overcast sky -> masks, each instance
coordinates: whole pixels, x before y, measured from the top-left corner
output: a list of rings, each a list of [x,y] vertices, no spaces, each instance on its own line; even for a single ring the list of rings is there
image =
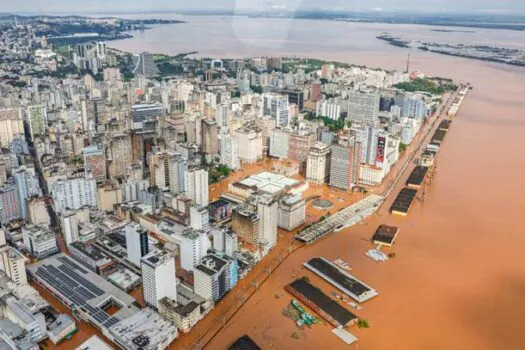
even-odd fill
[[[359,11],[391,11],[442,12],[489,12],[515,14],[525,14],[525,0],[326,0],[322,1],[316,0],[17,0],[0,0],[0,12],[70,12],[109,11],[113,12],[150,10],[205,9],[254,9],[285,8],[290,10],[303,9],[325,9]]]

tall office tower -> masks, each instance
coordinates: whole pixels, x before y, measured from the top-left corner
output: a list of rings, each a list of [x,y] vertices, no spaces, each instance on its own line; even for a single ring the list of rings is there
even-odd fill
[[[426,116],[427,110],[425,102],[418,96],[411,95],[405,98],[403,105],[402,114],[403,117],[413,118],[419,121],[423,121]]]
[[[153,187],[157,187],[163,189],[169,187],[170,183],[169,172],[170,172],[169,165],[170,160],[175,155],[166,151],[161,151],[153,154],[150,159],[149,163],[150,179],[150,185]]]
[[[256,126],[254,122],[251,122],[236,130],[235,135],[238,141],[239,155],[240,162],[244,162],[249,164],[257,162],[257,160],[261,159],[263,155],[263,141],[262,130]]]
[[[125,177],[127,170],[133,163],[133,159],[131,149],[131,136],[127,134],[118,134],[113,136],[111,142],[109,146],[108,158],[109,166],[109,175],[111,179],[118,177],[121,178]]]
[[[208,180],[208,173],[206,170],[195,167],[190,167],[185,172],[185,181],[186,193],[187,197],[191,199],[194,203],[200,206],[207,206],[209,203]]]
[[[27,117],[31,139],[35,140],[34,139],[35,136],[44,136],[45,132],[47,120],[47,112],[45,107],[41,105],[34,105],[27,108]]]
[[[232,230],[245,242],[257,247],[259,246],[259,242],[260,222],[258,213],[257,209],[245,204],[243,204],[234,209],[232,213]]]
[[[107,48],[107,44],[104,42],[97,42],[96,45],[96,51],[97,57],[104,58],[106,55]]]
[[[257,204],[258,214],[260,221],[260,225],[259,242],[262,248],[263,252],[267,253],[271,249],[277,244],[277,231],[279,220],[278,201],[270,195],[260,195],[257,199]]]
[[[267,66],[269,70],[282,70],[282,58],[280,57],[268,57],[267,60]]]
[[[81,114],[82,130],[87,134],[89,130],[88,115],[87,107],[87,103],[85,99],[82,99],[80,103],[81,110]]]
[[[359,168],[361,157],[361,144],[355,141],[355,136],[351,136],[347,141],[332,146],[332,150],[330,174],[330,186],[336,187],[345,190],[350,190],[354,184],[359,180]]]
[[[260,116],[269,116],[276,120],[276,126],[288,126],[290,121],[289,112],[289,106],[288,97],[279,94],[271,93],[265,93],[261,96],[260,107]]]
[[[230,230],[225,228],[215,228],[212,230],[213,242],[213,249],[222,252],[228,256],[232,257],[234,252],[238,250],[238,239],[237,234]]]
[[[341,114],[341,106],[335,101],[336,100],[331,99],[327,100],[317,101],[316,108],[316,113],[317,117],[327,117],[333,120],[337,120],[340,118]]]
[[[20,167],[13,173],[13,177],[14,177],[18,195],[19,195],[20,210],[20,215],[22,219],[27,220],[28,216],[28,202],[33,196],[42,197],[42,191],[39,184],[38,179],[33,169],[29,169],[24,167]]]
[[[202,119],[202,148],[203,152],[209,155],[214,156],[218,154],[218,126],[216,122],[208,119]]]
[[[229,135],[223,135],[221,139],[221,163],[233,170],[237,170],[240,166],[239,155],[239,144],[238,139]]]
[[[23,285],[27,284],[27,279],[25,265],[27,259],[16,249],[5,245],[0,247],[0,271],[4,271],[9,278],[17,285]]]
[[[348,103],[347,107],[348,119],[354,122],[361,123],[367,125],[374,125],[378,119],[379,103],[379,94],[375,92],[353,91],[348,94]]]
[[[128,260],[137,266],[140,266],[142,257],[148,254],[149,250],[148,241],[148,235],[146,230],[136,223],[129,223],[125,228],[126,241],[127,257]]]
[[[256,125],[262,130],[263,142],[263,152],[266,156],[268,154],[270,147],[270,138],[274,129],[275,129],[276,125],[276,121],[270,117],[269,116],[265,116],[256,120]]]
[[[96,198],[96,181],[89,172],[86,176],[78,177],[73,177],[55,182],[50,190],[52,195],[56,212],[62,212],[68,209],[73,209],[71,210],[79,209],[85,206],[93,207],[97,205]]]
[[[287,90],[282,90],[282,94],[287,96],[288,98],[289,104],[293,104],[297,105],[300,111],[304,109],[304,93],[302,90],[296,89],[285,89]]]
[[[170,193],[175,194],[185,192],[185,173],[187,165],[186,159],[179,153],[175,153],[169,160],[169,183]]]
[[[280,227],[286,230],[291,231],[298,227],[304,223],[306,218],[306,200],[299,195],[290,195],[292,194],[283,196],[279,200],[279,227]]]
[[[159,73],[158,69],[154,61],[152,54],[144,52],[144,53],[133,55],[133,66],[132,73],[136,75],[140,75],[150,77],[158,75]]]
[[[238,281],[238,266],[235,260],[227,260],[216,255],[211,254],[205,256],[200,264],[195,267],[194,274],[194,292],[204,298],[215,302],[219,301]]]
[[[295,131],[289,134],[288,145],[288,159],[294,160],[298,162],[303,163],[307,160],[309,150],[316,140],[316,136],[313,132],[305,130],[298,130],[300,131]]]
[[[356,135],[356,141],[362,145],[361,156],[361,161],[369,165],[375,166],[376,162],[377,146],[377,137],[381,130],[380,129],[370,125],[356,124],[352,124],[351,131]]]
[[[94,178],[97,182],[103,182],[107,179],[106,168],[106,157],[104,147],[103,145],[95,145],[84,148],[83,152],[84,156],[84,163],[86,171],[91,171]]]
[[[201,230],[207,233],[210,229],[209,218],[209,212],[206,207],[198,206],[191,206],[190,211],[190,226],[197,230]]]
[[[0,109],[0,147],[4,148],[8,148],[11,143],[15,138],[19,137],[23,139],[25,136],[24,128],[23,124],[22,111],[19,107],[16,109]]]
[[[177,300],[177,289],[175,265],[175,260],[172,254],[162,250],[155,250],[141,258],[141,266],[143,285],[143,294],[145,303],[152,308],[157,309],[159,300],[165,297],[175,300]]]
[[[224,129],[228,127],[228,125],[230,117],[230,111],[229,104],[227,103],[223,103],[219,105],[216,107],[215,119],[220,129]]]
[[[306,172],[306,180],[313,183],[320,184],[324,183],[328,181],[330,177],[331,151],[331,146],[328,145],[321,142],[316,142],[311,146],[308,154]]]
[[[146,191],[149,186],[149,180],[137,180],[133,179],[133,180],[127,182],[121,185],[122,198],[122,202],[124,203],[138,201],[139,199],[139,195],[142,191]]]
[[[4,225],[15,219],[21,218],[21,205],[19,196],[18,196],[16,184],[8,183],[0,187],[0,220],[2,225]]]
[[[270,141],[269,156],[281,159],[288,157],[289,149],[289,131],[281,129],[274,129],[270,137]]]

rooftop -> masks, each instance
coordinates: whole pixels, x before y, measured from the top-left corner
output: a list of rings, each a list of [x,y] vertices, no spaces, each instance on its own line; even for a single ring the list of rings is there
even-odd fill
[[[170,253],[166,251],[157,249],[142,257],[141,261],[146,264],[152,267],[156,267],[161,265],[163,264],[170,259],[173,259],[173,255]]]

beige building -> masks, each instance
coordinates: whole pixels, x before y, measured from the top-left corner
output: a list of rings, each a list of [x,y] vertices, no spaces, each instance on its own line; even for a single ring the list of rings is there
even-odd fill
[[[127,170],[132,164],[133,160],[131,148],[132,146],[131,140],[131,136],[127,134],[118,134],[113,136],[111,142],[109,146],[108,155],[108,160],[109,164],[108,168],[109,174],[109,178],[112,179],[116,177],[125,177]]]
[[[304,223],[306,218],[306,203],[305,199],[298,195],[287,195],[280,198],[279,203],[279,227],[280,227],[286,230],[291,231],[295,229]]]
[[[24,139],[24,130],[21,111],[20,109],[2,109],[0,112],[0,146],[3,148],[8,148],[10,143],[12,142],[15,137],[19,136]]]
[[[240,161],[246,163],[250,164],[256,162],[263,157],[263,137],[262,130],[253,122],[246,124],[241,128],[236,130],[235,135],[238,141],[239,153],[239,157]]]
[[[321,142],[316,142],[310,147],[307,159],[306,174],[306,180],[317,184],[321,184],[326,182],[329,180],[330,174],[331,147]]]
[[[34,225],[39,225],[49,227],[50,223],[50,218],[47,209],[46,203],[44,198],[40,197],[41,198],[35,198],[31,199],[28,203],[28,207],[29,221]]]
[[[98,209],[105,211],[113,211],[115,205],[122,203],[122,192],[119,186],[110,183],[106,183],[101,185],[97,189],[97,205]]]

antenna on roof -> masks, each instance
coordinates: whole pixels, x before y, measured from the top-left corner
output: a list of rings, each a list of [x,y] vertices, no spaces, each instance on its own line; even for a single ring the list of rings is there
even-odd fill
[[[406,68],[406,73],[409,73],[410,69],[410,60],[411,54],[408,54]]]

